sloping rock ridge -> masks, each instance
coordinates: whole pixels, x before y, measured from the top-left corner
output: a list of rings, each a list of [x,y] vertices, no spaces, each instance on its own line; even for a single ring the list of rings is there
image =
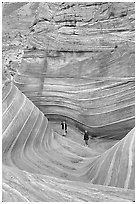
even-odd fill
[[[135,200],[135,75],[135,3],[131,2],[73,2],[61,3],[37,2],[21,3],[3,3],[3,79],[2,102],[2,148],[3,170],[3,202],[84,202],[127,202]],[[67,137],[62,137],[60,124],[61,120],[66,120],[68,127]],[[88,147],[84,147],[83,132],[86,128],[91,136]]]

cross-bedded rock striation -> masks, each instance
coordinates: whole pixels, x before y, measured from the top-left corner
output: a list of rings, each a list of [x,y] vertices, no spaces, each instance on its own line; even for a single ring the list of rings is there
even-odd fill
[[[109,51],[114,51],[115,47],[120,46],[126,44],[131,44],[134,48],[134,11],[135,13],[134,3],[115,3],[111,2],[91,3],[90,2],[86,3],[77,2],[75,3],[40,3],[37,16],[32,24],[33,32],[32,30],[33,36],[31,42],[35,44],[36,47],[43,48],[48,48],[52,50],[67,51],[85,51],[100,52],[108,50]]]
[[[134,59],[135,55],[134,48],[134,3],[110,3],[40,3],[37,10],[37,14],[35,19],[31,26],[30,44],[33,46],[33,50],[24,50],[24,55],[22,59],[22,63],[14,80],[15,84],[42,110],[44,114],[51,118],[55,117],[59,119],[63,116],[74,122],[79,127],[83,124],[83,129],[86,128],[97,136],[105,136],[121,138],[125,136],[134,126],[134,69],[135,65]],[[82,31],[75,34],[68,30]],[[49,37],[55,34],[55,38],[50,41]],[[64,32],[60,32],[60,29],[65,29]],[[79,41],[75,45],[75,39]],[[98,25],[102,25],[100,28]]]
[[[134,186],[135,168],[134,159],[135,155],[134,138],[135,136],[134,129],[124,138],[109,149],[101,154],[96,151],[89,149],[61,136],[54,131],[51,124],[40,110],[23,94],[19,90],[11,81],[3,86],[3,91],[2,100],[3,104],[2,108],[3,114],[2,135],[3,171],[3,201],[54,201],[65,201],[69,198],[69,201],[81,201],[84,199],[87,201],[105,201],[109,200],[116,201],[129,201],[134,199]],[[60,187],[60,182],[59,178],[64,179],[61,189]],[[75,186],[75,190],[76,194],[73,194],[72,185]],[[86,186],[84,192],[82,192],[82,185]],[[92,184],[104,185],[102,187],[97,185],[93,186]],[[116,188],[110,188],[105,186],[111,186]],[[122,188],[119,195],[119,187]],[[94,194],[95,190],[96,192],[97,198]],[[102,190],[105,192],[101,195]],[[8,191],[12,192],[7,195]],[[107,193],[111,191],[111,195]],[[58,193],[62,196],[58,197]],[[90,184],[85,185],[87,182]]]
[[[134,130],[135,122],[135,38],[135,3],[131,2],[68,2],[60,3],[38,2],[20,3],[3,3],[3,52],[4,64],[9,55],[8,63],[3,70],[3,81],[2,100],[3,122],[2,126],[3,136],[3,201],[41,201],[45,202],[76,201],[129,201],[134,200],[135,176],[135,149],[134,142],[135,134]],[[66,139],[61,136],[59,122],[65,119],[69,127]],[[83,146],[83,135],[81,131],[87,129],[92,138],[88,144],[92,149]],[[15,76],[11,77],[9,72],[14,71]],[[16,62],[10,60],[17,55]]]

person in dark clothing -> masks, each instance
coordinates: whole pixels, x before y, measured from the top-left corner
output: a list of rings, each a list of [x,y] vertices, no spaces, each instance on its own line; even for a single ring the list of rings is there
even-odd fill
[[[61,124],[62,130],[62,136],[66,136],[67,132],[67,125],[65,121],[64,120]]]
[[[86,129],[84,135],[85,145],[88,146],[89,135]]]

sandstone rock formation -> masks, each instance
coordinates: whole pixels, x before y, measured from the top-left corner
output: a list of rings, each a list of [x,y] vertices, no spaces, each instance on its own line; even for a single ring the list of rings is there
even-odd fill
[[[71,2],[57,3],[41,2],[33,3],[4,3],[3,8],[3,102],[2,106],[3,116],[3,122],[2,126],[3,136],[2,142],[3,146],[3,201],[41,201],[45,202],[64,201],[133,201],[135,185],[135,151],[134,141],[135,135],[134,131],[135,121],[135,27],[135,4],[131,2]],[[62,138],[60,130],[60,123],[64,118],[69,126],[67,138]],[[86,128],[92,138],[89,142],[89,148],[83,147],[83,132]],[[14,37],[9,38],[10,30]],[[9,76],[9,71],[13,76]]]
[[[14,84],[10,82],[3,86],[3,107],[3,122],[2,126],[3,134],[2,144],[3,162],[3,200],[8,201],[32,201],[57,201],[81,201],[84,199],[87,201],[126,201],[134,199],[133,192],[126,189],[134,189],[135,164],[134,163],[134,129],[122,140],[101,155],[97,152],[78,145],[74,142],[61,136],[54,132],[50,123],[44,115],[25,95],[21,93]],[[75,193],[72,192],[75,185],[75,191],[81,193],[83,188],[79,182],[90,182],[94,184],[98,184],[123,188],[120,193],[118,188],[103,188],[99,186],[85,185],[86,191],[81,194],[79,200]],[[51,178],[54,177],[66,179],[63,181],[63,186],[65,185],[67,189],[59,190],[59,194],[63,194],[59,199],[57,195],[58,193],[57,189],[49,189],[49,184],[52,180],[52,185],[60,187],[61,180]],[[7,197],[8,189],[13,193]],[[94,196],[94,192],[93,187],[96,191],[98,197]],[[28,193],[25,192],[26,184],[27,181],[27,185]],[[72,195],[68,197],[69,188]],[[46,187],[48,189],[50,196],[47,195]],[[100,195],[103,189],[104,196]],[[112,192],[112,197],[110,196],[108,192]],[[35,193],[39,188],[39,194]],[[29,190],[33,188],[33,193]],[[86,193],[90,194],[87,198]],[[65,181],[66,180],[71,180],[72,182]],[[74,184],[73,188],[70,186]],[[79,181],[77,183],[73,181]]]
[[[70,120],[74,120],[77,125],[81,127],[86,128],[91,132],[98,136],[106,136],[120,138],[124,137],[134,126],[134,59],[135,55],[134,48],[134,3],[60,3],[51,4],[49,3],[40,3],[37,11],[37,15],[31,26],[33,29],[30,39],[30,44],[36,48],[35,50],[25,50],[21,65],[15,78],[15,83],[40,109],[46,115],[50,118],[64,116]],[[77,34],[72,33],[75,31]]]
[[[134,80],[126,79],[97,79],[88,79],[66,78],[49,78],[39,72],[35,71],[35,67],[42,68],[37,64],[29,64],[23,63],[21,71],[15,78],[15,83],[20,89],[23,93],[33,101],[35,105],[39,107],[42,112],[50,118],[60,118],[65,117],[69,123],[71,122],[75,124],[83,129],[87,128],[89,132],[93,133],[97,136],[104,136],[111,137],[119,139],[123,137],[130,130],[134,127],[134,91],[135,85]]]

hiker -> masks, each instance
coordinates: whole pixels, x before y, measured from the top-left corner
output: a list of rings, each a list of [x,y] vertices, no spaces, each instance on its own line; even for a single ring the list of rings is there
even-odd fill
[[[67,125],[65,121],[64,120],[61,124],[62,128],[62,136],[66,136],[67,132]]]
[[[86,129],[84,135],[85,145],[88,146],[89,135]]]

